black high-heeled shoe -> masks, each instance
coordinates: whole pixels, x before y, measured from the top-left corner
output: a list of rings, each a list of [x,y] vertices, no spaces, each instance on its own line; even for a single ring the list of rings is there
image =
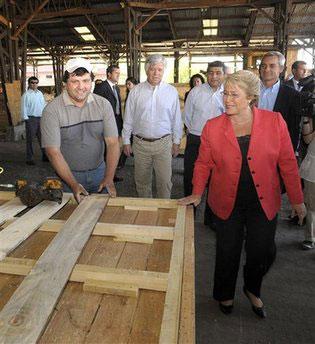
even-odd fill
[[[231,305],[225,305],[220,302],[219,303],[219,307],[222,313],[226,314],[227,315],[232,313],[233,309],[233,304]]]
[[[251,304],[253,312],[258,316],[261,318],[266,318],[267,315],[263,305],[261,308],[254,305],[253,304],[251,300],[247,290],[246,289],[244,285],[243,290],[243,291],[246,297],[247,297]]]

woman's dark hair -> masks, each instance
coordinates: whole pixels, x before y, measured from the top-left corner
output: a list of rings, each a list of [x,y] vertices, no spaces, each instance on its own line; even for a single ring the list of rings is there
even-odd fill
[[[63,76],[63,80],[61,80],[65,83],[67,82],[70,76],[70,75],[81,76],[87,73],[89,73],[93,82],[94,78],[94,74],[91,72],[90,74],[85,68],[82,67],[78,68],[72,73],[70,73],[67,71],[66,70]]]
[[[138,83],[138,81],[133,77],[129,77],[126,79],[126,83],[129,81],[135,85],[139,84]]]
[[[203,82],[201,83],[205,83],[205,79],[204,78],[201,74],[197,73],[199,74],[195,74],[191,77],[189,82],[190,88],[193,88],[194,86],[194,80],[198,78]]]

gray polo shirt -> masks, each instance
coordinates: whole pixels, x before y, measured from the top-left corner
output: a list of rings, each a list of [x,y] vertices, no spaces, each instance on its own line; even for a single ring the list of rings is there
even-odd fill
[[[59,147],[63,155],[71,170],[76,171],[85,171],[97,168],[104,160],[104,137],[118,137],[117,127],[114,114],[110,103],[103,97],[93,94],[89,94],[86,103],[80,108],[73,104],[66,90],[46,106],[43,112],[41,120],[42,147]]]

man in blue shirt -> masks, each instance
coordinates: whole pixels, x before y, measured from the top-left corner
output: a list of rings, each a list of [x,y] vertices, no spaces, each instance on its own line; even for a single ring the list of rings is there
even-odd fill
[[[41,148],[41,140],[40,121],[42,114],[42,112],[46,104],[44,97],[41,91],[38,90],[38,85],[39,81],[34,75],[28,79],[28,89],[23,95],[21,101],[21,119],[25,121],[26,127],[26,164],[31,165],[35,165],[33,158],[34,151],[33,150],[33,138],[37,137],[40,146]],[[42,161],[48,161],[43,148],[42,151]]]
[[[259,68],[261,84],[260,94],[258,108],[265,109],[276,112],[280,112],[287,124],[294,150],[297,151],[299,142],[300,132],[301,109],[300,108],[300,94],[294,89],[286,85],[280,81],[280,74],[283,72],[285,64],[285,58],[279,51],[269,51],[263,57]]]

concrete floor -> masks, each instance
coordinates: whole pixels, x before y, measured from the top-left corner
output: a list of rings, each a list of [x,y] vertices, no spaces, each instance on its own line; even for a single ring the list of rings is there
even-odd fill
[[[268,315],[267,319],[263,320],[257,318],[251,309],[247,299],[241,294],[242,280],[242,271],[240,271],[235,300],[235,306],[233,314],[226,316],[219,311],[216,303],[212,298],[212,283],[214,267],[215,247],[215,233],[202,223],[204,202],[198,210],[195,225],[196,265],[196,333],[197,343],[204,344],[227,344],[231,343],[250,344],[315,344],[315,251],[304,251],[300,250],[300,244],[303,239],[303,228],[291,225],[286,219],[289,212],[287,200],[284,198],[284,205],[280,213],[276,239],[278,250],[276,261],[264,281],[262,296]],[[37,180],[44,177],[54,175],[49,163],[39,162],[40,152],[36,148],[36,166],[26,166],[25,161],[25,142],[12,143],[0,142],[0,165],[6,170],[0,176],[0,183],[14,183],[17,178],[32,178]],[[124,182],[116,184],[119,196],[136,196],[133,178],[133,160],[128,158],[126,167],[120,173],[124,178]],[[183,158],[178,158],[173,160],[173,187],[172,198],[181,198],[183,193],[182,177],[183,171]]]

